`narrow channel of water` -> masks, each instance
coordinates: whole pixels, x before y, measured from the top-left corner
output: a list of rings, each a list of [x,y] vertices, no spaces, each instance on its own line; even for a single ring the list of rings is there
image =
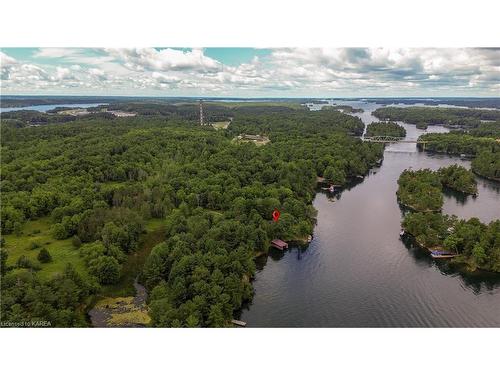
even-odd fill
[[[424,252],[400,240],[399,235],[402,213],[396,200],[397,180],[401,172],[408,167],[437,169],[455,163],[469,167],[471,162],[443,155],[430,155],[416,151],[416,145],[411,143],[392,144],[385,149],[383,165],[373,171],[361,182],[341,192],[333,203],[322,191],[317,194],[313,204],[318,211],[318,221],[311,244],[306,249],[292,248],[284,253],[273,251],[268,256],[258,259],[258,269],[254,283],[255,295],[252,304],[242,312],[241,319],[247,322],[249,327],[500,327],[500,276],[493,274],[461,274],[451,269],[446,261],[434,261]],[[451,194],[446,194],[443,212],[465,218],[478,217],[485,223],[500,217],[500,185],[478,178],[478,198],[465,198]],[[372,103],[343,101],[335,104],[346,104],[366,110],[358,116],[366,123],[377,120],[370,113],[379,106]],[[408,139],[416,139],[423,131],[404,123]],[[444,127],[429,127],[429,132],[447,132]]]

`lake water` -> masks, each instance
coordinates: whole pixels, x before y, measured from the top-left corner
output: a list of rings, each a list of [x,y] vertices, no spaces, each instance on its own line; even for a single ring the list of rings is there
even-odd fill
[[[22,107],[18,107],[0,108],[0,113],[4,112],[8,112],[24,110],[30,110],[42,112],[46,112],[50,110],[54,109],[58,107],[79,108],[86,108],[95,107],[101,105],[105,105],[108,103],[89,103],[87,104],[61,104],[41,105],[37,105]]]
[[[317,194],[314,201],[318,214],[313,241],[304,249],[293,247],[287,252],[271,251],[269,255],[258,259],[258,269],[254,283],[255,295],[252,304],[242,311],[241,319],[247,322],[249,327],[500,327],[500,274],[462,274],[452,269],[447,261],[433,261],[427,253],[401,240],[399,236],[402,213],[396,200],[397,180],[401,172],[408,167],[435,169],[455,163],[469,167],[471,162],[443,155],[430,155],[416,150],[416,144],[400,143],[386,147],[382,167],[373,169],[363,181],[342,191],[333,203],[322,191]],[[445,194],[443,212],[464,218],[478,217],[486,223],[500,217],[500,185],[478,177],[478,198]],[[365,113],[357,114],[365,123],[377,121],[370,113],[380,105],[371,103],[342,101],[335,104],[345,104],[365,109]],[[411,125],[400,123],[407,129],[407,139],[415,139],[424,132]],[[429,127],[428,132],[446,132],[445,127]]]

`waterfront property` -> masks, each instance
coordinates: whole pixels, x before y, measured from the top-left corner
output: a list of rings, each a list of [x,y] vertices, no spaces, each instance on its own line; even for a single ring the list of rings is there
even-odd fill
[[[275,239],[271,241],[271,246],[280,250],[284,250],[288,248],[288,244],[285,242],[279,239]]]

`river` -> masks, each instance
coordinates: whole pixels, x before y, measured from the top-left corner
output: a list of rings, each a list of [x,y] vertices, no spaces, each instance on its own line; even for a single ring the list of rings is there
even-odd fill
[[[258,269],[254,283],[255,294],[252,303],[241,312],[241,318],[251,327],[500,327],[500,276],[486,273],[465,274],[451,268],[447,261],[433,261],[427,253],[401,240],[399,236],[402,213],[396,200],[397,180],[401,172],[408,167],[434,169],[456,163],[470,168],[470,162],[443,155],[432,155],[417,151],[414,143],[400,143],[386,146],[382,166],[372,170],[364,180],[340,192],[333,203],[321,190],[316,196],[313,203],[318,212],[317,223],[312,241],[307,248],[293,247],[284,253],[273,251],[257,260]],[[474,198],[445,193],[443,212],[464,218],[479,217],[484,223],[500,217],[500,185],[477,177],[479,194]],[[374,103],[341,101],[334,104],[345,104],[364,109],[364,113],[356,114],[366,123],[377,121],[370,113],[380,106]],[[424,132],[411,125],[401,123],[407,130],[407,139],[415,139]],[[447,132],[446,127],[430,126],[427,132]]]

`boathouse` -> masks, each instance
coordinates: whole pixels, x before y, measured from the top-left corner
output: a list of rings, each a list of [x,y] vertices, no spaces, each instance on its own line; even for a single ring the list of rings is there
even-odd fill
[[[280,250],[283,250],[288,248],[288,244],[285,242],[279,239],[275,239],[271,241],[271,246],[276,248]]]

